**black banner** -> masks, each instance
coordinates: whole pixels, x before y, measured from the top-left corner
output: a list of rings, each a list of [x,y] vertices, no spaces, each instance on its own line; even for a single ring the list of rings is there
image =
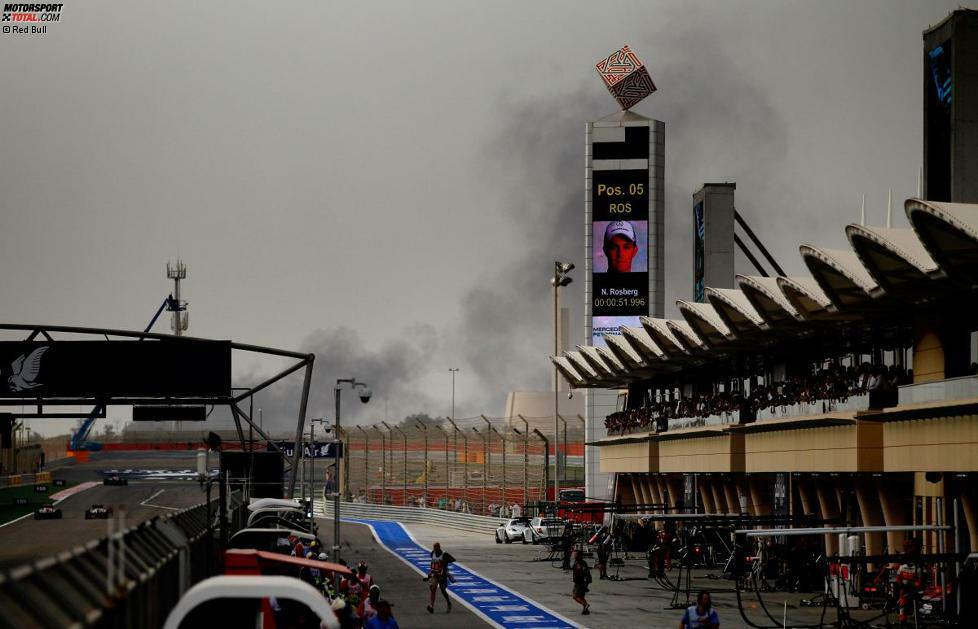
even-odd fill
[[[306,442],[303,449],[302,456],[309,458],[335,458],[334,452],[336,445],[339,445],[340,451],[340,456],[342,459],[342,444],[336,444],[333,442],[317,442],[313,444]],[[294,442],[277,441],[276,445],[284,452],[287,457],[292,457],[294,454]]]
[[[164,421],[205,421],[207,416],[206,407],[202,405],[198,406],[172,406],[150,405],[138,405],[133,407],[132,421],[151,421],[155,422]]]
[[[98,341],[0,342],[0,397],[11,398],[208,397],[229,397],[231,386],[231,346],[229,341]]]

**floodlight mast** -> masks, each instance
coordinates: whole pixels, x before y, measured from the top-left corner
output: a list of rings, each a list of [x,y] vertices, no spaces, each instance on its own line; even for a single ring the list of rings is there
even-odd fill
[[[560,351],[559,342],[559,289],[570,284],[574,280],[567,274],[575,268],[574,263],[554,261],[554,274],[550,281],[553,287],[554,321],[554,357],[558,356]],[[559,373],[555,362],[554,364],[553,378],[554,400],[554,500],[555,504],[559,503],[560,483],[560,456],[558,447],[559,441]]]
[[[364,382],[359,382],[354,378],[336,379],[334,390],[335,408],[334,443],[334,455],[336,462],[336,487],[333,495],[334,509],[333,515],[334,521],[334,548],[333,561],[339,562],[341,549],[340,536],[340,524],[341,496],[344,492],[347,480],[343,472],[343,467],[340,463],[340,452],[343,446],[341,438],[341,393],[343,384],[350,384],[354,390],[360,390],[360,398],[362,403],[367,403],[371,396],[371,391]]]

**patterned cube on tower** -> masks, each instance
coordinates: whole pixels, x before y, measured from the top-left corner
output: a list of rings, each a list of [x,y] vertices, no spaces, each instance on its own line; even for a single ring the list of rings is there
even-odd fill
[[[596,69],[608,89],[624,110],[629,109],[655,91],[656,87],[644,65],[627,45],[596,64]]]

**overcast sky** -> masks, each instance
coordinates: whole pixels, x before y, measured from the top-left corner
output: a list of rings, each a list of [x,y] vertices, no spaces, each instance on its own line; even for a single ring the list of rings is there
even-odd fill
[[[789,273],[802,273],[798,244],[844,245],[844,224],[858,218],[860,194],[865,194],[870,222],[884,222],[887,188],[894,190],[896,224],[905,224],[901,200],[914,194],[922,151],[922,31],[958,5],[956,1],[680,2],[173,2],[71,0],[47,35],[0,35],[0,320],[142,329],[170,287],[164,276],[165,261],[180,256],[190,268],[185,286],[193,335],[317,352],[313,415],[331,413],[331,380],[352,375],[371,382],[379,402],[355,411],[382,419],[386,397],[391,418],[417,411],[447,414],[452,385],[447,368],[458,366],[457,415],[500,415],[507,390],[546,388],[551,327],[548,279],[553,259],[569,259],[581,267],[566,297],[574,318],[573,341],[583,343],[584,123],[616,110],[593,64],[626,42],[648,66],[659,91],[634,109],[666,123],[666,304],[691,295],[691,194],[705,181],[737,181],[737,206]],[[297,381],[264,398],[266,423],[291,410]],[[241,359],[236,366],[242,385],[279,366]]]

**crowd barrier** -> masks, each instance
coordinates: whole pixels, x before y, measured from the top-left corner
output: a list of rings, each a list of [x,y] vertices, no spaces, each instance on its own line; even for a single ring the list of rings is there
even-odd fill
[[[394,506],[343,502],[341,506],[340,513],[342,518],[363,519],[376,519],[397,521],[407,524],[420,524],[444,527],[493,535],[505,518],[490,517],[428,508]],[[314,501],[315,513],[323,513],[325,518],[333,518],[333,502],[320,500]]]
[[[92,627],[110,629],[137,627],[155,629],[162,626],[168,613],[186,590],[195,583],[211,575],[217,542],[214,538],[215,522],[208,522],[208,512],[216,521],[218,502],[215,498],[209,506],[204,503],[167,516],[159,516],[116,534],[111,544],[108,536],[66,552],[0,573],[0,627],[30,628],[37,627]],[[228,500],[229,531],[234,531],[243,519],[243,507],[239,493],[234,493]]]

